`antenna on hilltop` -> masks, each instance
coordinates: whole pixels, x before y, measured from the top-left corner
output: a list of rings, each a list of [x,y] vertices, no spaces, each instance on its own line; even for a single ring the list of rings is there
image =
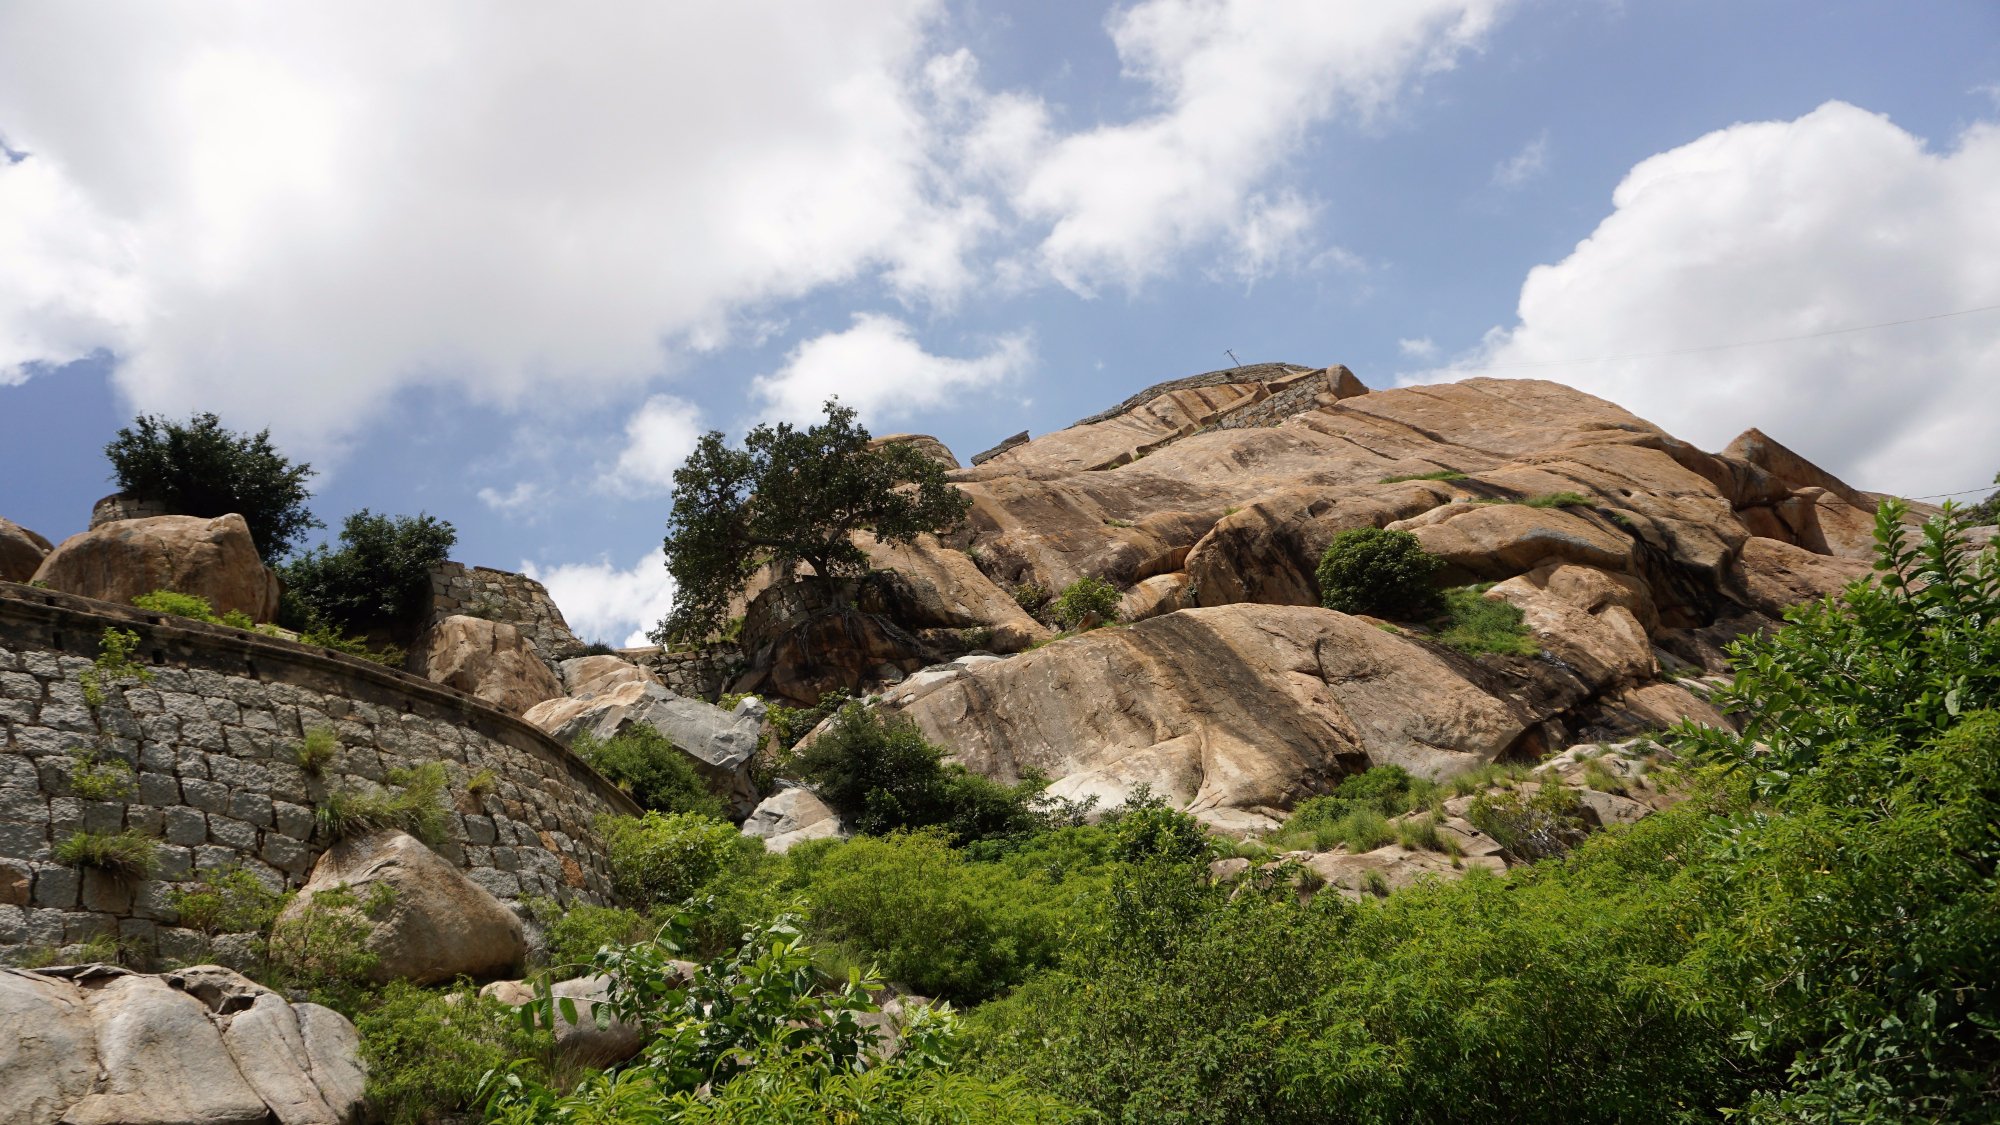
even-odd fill
[[[1231,349],[1225,349],[1225,354],[1228,355],[1235,367],[1241,367],[1242,365],[1240,361]]]

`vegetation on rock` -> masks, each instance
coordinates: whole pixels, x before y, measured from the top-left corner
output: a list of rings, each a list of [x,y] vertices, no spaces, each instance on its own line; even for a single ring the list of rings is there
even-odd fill
[[[877,836],[901,829],[941,828],[960,842],[1022,834],[1035,828],[1036,820],[1030,804],[1042,785],[1034,778],[1011,788],[943,760],[943,752],[927,741],[908,719],[883,715],[859,703],[848,703],[839,710],[832,724],[807,746],[793,753],[797,776],[834,808],[854,831]]]
[[[336,790],[329,793],[317,806],[318,822],[332,840],[339,840],[383,829],[401,830],[433,846],[443,841],[448,813],[444,801],[448,778],[443,763],[429,762],[413,768],[388,771],[386,788],[378,790]]]
[[[571,750],[626,791],[645,809],[670,813],[694,813],[718,819],[725,815],[725,804],[709,788],[689,756],[677,748],[656,729],[643,723],[632,725],[608,740],[584,731],[572,741]]]
[[[1407,621],[1424,621],[1438,613],[1443,603],[1431,580],[1443,566],[1442,561],[1425,551],[1418,539],[1408,532],[1365,528],[1339,532],[1323,553],[1316,572],[1323,606],[1346,613],[1372,615]]]
[[[268,428],[251,436],[226,430],[213,413],[197,413],[183,423],[152,415],[139,415],[132,427],[121,429],[105,450],[122,493],[161,503],[177,514],[211,518],[233,513],[242,515],[261,556],[268,564],[290,553],[310,529],[323,526],[305,507],[310,495],[304,484],[315,472],[307,463],[294,464],[273,448]]]
[[[677,584],[675,605],[653,634],[657,643],[705,638],[723,625],[731,601],[760,566],[806,563],[823,579],[861,573],[867,566],[865,554],[852,541],[852,533],[866,529],[882,542],[910,543],[923,533],[945,531],[962,520],[970,501],[946,481],[940,464],[907,442],[873,446],[868,431],[857,423],[855,411],[829,399],[824,422],[800,430],[788,423],[758,425],[746,435],[742,449],[731,448],[720,431],[709,431],[674,477],[674,500],[664,543],[668,569]]]
[[[1064,630],[1081,630],[1117,620],[1121,597],[1117,587],[1100,578],[1086,575],[1069,584],[1048,606],[1049,617]]]
[[[203,597],[166,590],[156,590],[132,599],[132,604],[139,609],[188,618],[206,623],[222,625],[247,630],[256,628],[256,623],[250,616],[239,610],[232,610],[219,616],[215,613],[211,604]]]
[[[140,880],[149,877],[158,865],[158,849],[154,840],[136,831],[109,832],[82,830],[70,835],[54,847],[53,856],[58,863],[96,869],[125,880]]]

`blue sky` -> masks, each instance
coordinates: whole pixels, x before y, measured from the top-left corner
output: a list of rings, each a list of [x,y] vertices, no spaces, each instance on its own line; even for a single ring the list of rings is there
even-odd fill
[[[1492,373],[1547,376],[1592,390],[1712,448],[1754,424],[1863,485],[1920,495],[1981,485],[2000,467],[2000,312],[1852,332],[1837,330],[2000,304],[2000,8],[1988,2],[1856,3],[1552,0],[1147,0],[1119,5],[863,0],[692,7],[604,3],[583,14],[517,3],[100,6],[12,1],[0,12],[0,514],[57,539],[80,530],[107,485],[101,445],[137,411],[215,411],[236,428],[263,428],[322,470],[314,507],[331,525],[353,509],[442,515],[460,528],[459,558],[542,575],[582,631],[617,642],[648,622],[669,596],[657,554],[671,468],[699,431],[800,414],[836,390],[879,432],[933,432],[964,457],[1015,431],[1058,428],[1151,382],[1244,361],[1344,362],[1375,387]],[[1796,336],[1808,339],[1686,354],[1688,348]]]

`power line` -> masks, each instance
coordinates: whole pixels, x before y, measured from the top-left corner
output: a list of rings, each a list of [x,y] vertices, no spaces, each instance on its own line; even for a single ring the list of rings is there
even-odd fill
[[[1905,497],[1905,499],[1922,500],[1935,499],[1988,491],[2000,491],[2000,481],[1980,486],[1951,492],[1921,496]]]
[[[1487,366],[1470,370],[1468,374],[1496,371],[1548,368],[1635,360],[1663,358],[1771,344],[1800,341],[1939,320],[2000,310],[2000,304],[1984,306],[1878,323],[1830,329],[1802,334],[1691,347],[1648,353],[1633,353],[1592,358],[1529,362]]]

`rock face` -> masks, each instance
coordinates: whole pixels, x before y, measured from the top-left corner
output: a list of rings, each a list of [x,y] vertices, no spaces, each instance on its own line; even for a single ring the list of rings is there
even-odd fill
[[[419,638],[410,655],[411,668],[433,681],[459,689],[512,714],[520,715],[539,703],[563,695],[562,685],[518,628],[511,624],[455,614],[437,622]]]
[[[210,519],[185,516],[161,516],[107,523],[67,539],[44,557],[32,578],[60,591],[108,601],[129,603],[133,598],[162,588],[205,598],[218,614],[239,610],[260,623],[275,620],[280,592],[276,577],[263,565],[243,517],[232,514]]]
[[[369,916],[373,928],[366,946],[380,958],[371,976],[379,982],[401,979],[427,985],[465,975],[481,980],[519,971],[528,950],[522,921],[496,899],[410,835],[385,831],[346,840],[325,851],[313,868],[310,878],[280,918],[280,927],[311,909],[314,896],[345,885],[365,904],[380,886],[394,892],[388,903]]]
[[[27,582],[33,578],[43,560],[53,547],[48,540],[32,531],[0,517],[0,581]]]
[[[832,808],[811,791],[798,787],[783,788],[763,800],[741,826],[743,835],[764,839],[766,851],[783,853],[796,843],[814,839],[846,837],[849,833]]]
[[[592,656],[565,661],[561,667],[564,680],[573,685],[569,695],[545,701],[527,710],[523,718],[568,744],[584,731],[607,740],[639,724],[651,726],[692,759],[714,790],[743,815],[756,805],[756,794],[747,770],[757,748],[763,718],[760,705],[746,699],[734,712],[666,690],[652,674],[615,656]]]
[[[207,1125],[350,1125],[363,1117],[365,1076],[358,1058],[359,1038],[344,1016],[317,1005],[293,1002],[226,969],[210,965],[154,977],[103,964],[38,971],[0,969],[0,1012],[10,1033],[0,1036],[0,1068],[7,1096],[0,1098],[0,1125],[118,1125],[132,1123]]]

